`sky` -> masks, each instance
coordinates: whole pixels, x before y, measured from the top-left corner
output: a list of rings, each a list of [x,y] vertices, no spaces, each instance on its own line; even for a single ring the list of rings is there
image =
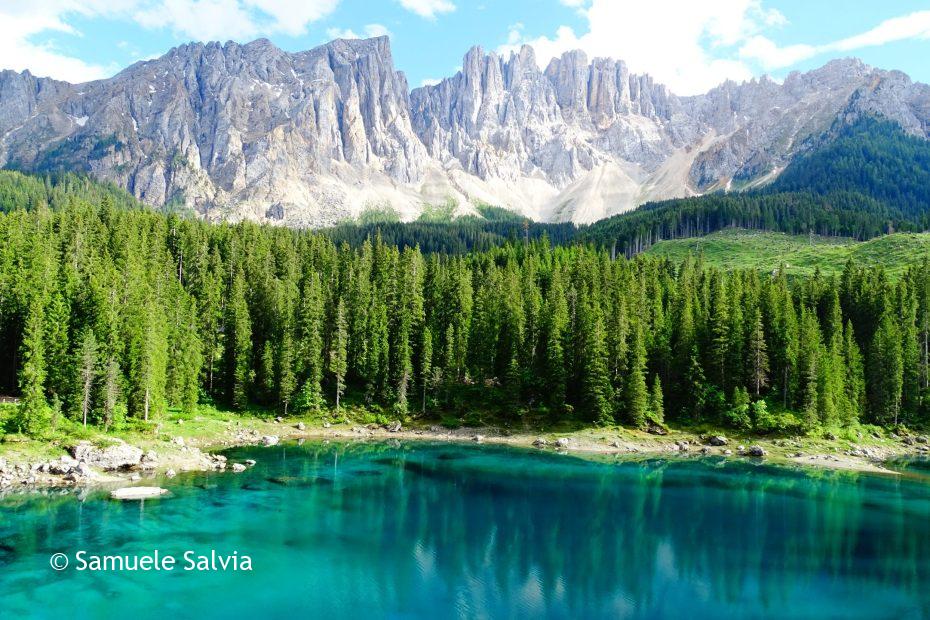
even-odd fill
[[[464,53],[474,45],[506,55],[526,43],[534,46],[540,65],[568,50],[583,49],[589,57],[604,56],[625,60],[634,73],[647,73],[679,95],[702,93],[725,80],[745,81],[765,74],[780,80],[792,71],[816,68],[833,58],[855,56],[876,67],[903,70],[916,80],[930,83],[930,0],[264,0],[0,0],[0,67],[76,82],[109,77],[134,62],[158,56],[187,41],[232,40],[244,42],[264,36],[287,51],[309,49],[333,39],[387,35],[391,38],[395,67],[404,71],[413,87],[453,75],[460,67]]]

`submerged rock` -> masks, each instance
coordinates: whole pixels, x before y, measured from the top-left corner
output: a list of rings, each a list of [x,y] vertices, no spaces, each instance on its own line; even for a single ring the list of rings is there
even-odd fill
[[[163,496],[169,492],[167,490],[159,487],[141,487],[125,487],[111,491],[111,498],[119,500],[138,500]]]
[[[234,463],[232,466],[232,471],[235,473],[240,473],[246,470],[246,466],[244,464],[238,463]]]

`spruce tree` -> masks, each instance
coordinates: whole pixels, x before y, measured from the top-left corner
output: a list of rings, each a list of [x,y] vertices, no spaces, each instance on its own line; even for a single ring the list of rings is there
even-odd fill
[[[629,347],[630,354],[629,369],[626,379],[624,398],[627,418],[630,424],[636,427],[641,427],[645,425],[649,408],[649,393],[646,382],[646,352],[643,335],[643,329],[640,321],[636,321],[631,331],[631,341]]]
[[[337,305],[334,329],[332,340],[332,348],[330,352],[330,371],[333,375],[335,387],[335,408],[338,413],[340,409],[340,401],[345,389],[345,378],[347,370],[347,360],[348,334],[343,300],[340,298]]]
[[[93,387],[97,372],[97,342],[92,330],[86,329],[81,339],[81,344],[75,366],[78,370],[78,389],[80,397],[80,414],[83,427],[87,426],[89,414],[91,410]]]
[[[664,401],[660,377],[656,374],[654,377],[652,387],[650,393],[650,397],[649,410],[651,419],[658,424],[664,423]]]
[[[748,357],[749,379],[754,395],[758,398],[764,388],[768,386],[769,361],[760,309],[756,308],[752,315],[747,353]]]

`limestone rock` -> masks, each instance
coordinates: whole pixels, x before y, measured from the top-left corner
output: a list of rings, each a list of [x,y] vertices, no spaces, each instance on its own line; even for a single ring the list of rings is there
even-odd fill
[[[122,186],[145,203],[159,208],[172,201],[210,220],[254,220],[301,227],[330,225],[374,207],[388,206],[407,220],[416,218],[427,205],[454,203],[457,214],[474,213],[475,203],[495,204],[538,220],[588,222],[631,209],[645,201],[686,196],[766,181],[832,131],[866,114],[883,116],[917,137],[930,137],[930,89],[899,72],[874,69],[856,60],[837,60],[809,73],[791,73],[781,84],[765,77],[740,84],[727,82],[702,95],[679,96],[648,76],[633,74],[622,60],[589,57],[573,50],[544,64],[529,45],[505,56],[473,47],[465,56],[460,71],[436,84],[410,90],[404,74],[396,70],[387,37],[364,40],[337,40],[307,51],[287,52],[262,39],[248,43],[192,43],[176,47],[160,58],[135,63],[111,78],[78,85],[11,71],[0,71],[0,165],[37,170],[64,168],[83,171]]]
[[[111,471],[130,468],[138,466],[142,459],[143,453],[141,449],[130,445],[120,440],[114,440],[117,442],[103,447],[99,447],[87,441],[81,441],[72,448],[72,456],[78,461],[83,461],[89,465],[107,471]]]
[[[111,492],[111,498],[119,500],[137,500],[160,497],[168,493],[168,490],[158,487],[148,487],[141,486],[137,487],[127,487],[116,489]]]

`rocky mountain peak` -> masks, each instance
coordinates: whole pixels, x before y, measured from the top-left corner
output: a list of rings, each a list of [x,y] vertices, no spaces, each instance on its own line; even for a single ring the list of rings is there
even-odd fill
[[[465,54],[460,72],[434,85],[410,90],[405,75],[394,67],[389,38],[336,40],[308,51],[288,53],[264,38],[247,43],[191,43],[176,47],[160,58],[136,63],[110,79],[77,85],[10,71],[0,71],[0,164],[31,169],[79,169],[120,184],[149,204],[183,206],[210,218],[270,220],[298,226],[322,226],[373,208],[392,208],[406,218],[415,217],[426,205],[455,204],[459,213],[469,212],[477,202],[499,205],[538,219],[586,222],[627,210],[645,201],[765,183],[836,124],[868,114],[890,118],[916,136],[930,133],[930,88],[898,72],[878,71],[852,58],[833,61],[816,71],[790,74],[781,85],[765,77],[741,84],[727,82],[701,96],[679,97],[647,75],[632,74],[625,62],[569,50],[540,68],[534,49],[526,45],[505,56],[475,46]]]

